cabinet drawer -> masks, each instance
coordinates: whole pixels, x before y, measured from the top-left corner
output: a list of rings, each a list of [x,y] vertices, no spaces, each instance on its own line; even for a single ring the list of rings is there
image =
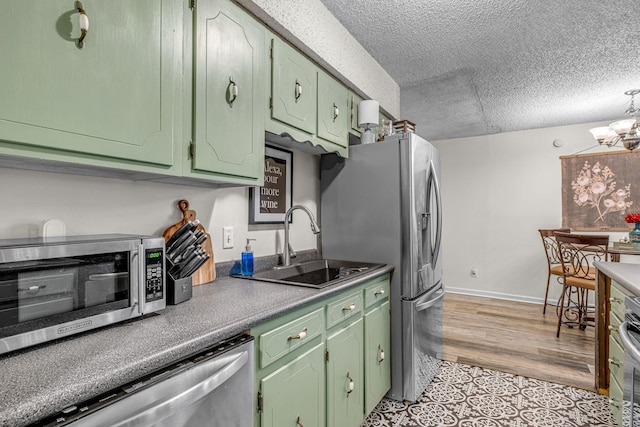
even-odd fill
[[[323,331],[324,320],[323,309],[321,308],[299,318],[287,323],[266,333],[262,334],[258,337],[259,346],[260,368],[264,368],[275,361],[302,346],[314,338],[321,335]]]
[[[622,419],[623,393],[623,387],[614,379],[610,382],[609,397],[609,405],[612,412],[617,422],[618,426],[623,426]]]
[[[369,307],[376,303],[387,300],[389,296],[390,287],[389,280],[389,276],[384,276],[383,278],[365,287],[365,291],[364,300],[365,308]]]
[[[624,319],[626,310],[624,301],[626,296],[631,294],[619,285],[612,281],[610,291],[610,299],[611,313],[613,313],[620,319]]]
[[[345,320],[361,313],[363,305],[362,291],[358,291],[327,305],[327,330]]]
[[[616,340],[612,337],[610,337],[609,342],[609,356],[608,361],[610,373],[610,377],[615,378],[619,384],[623,384],[624,370],[624,350]]]

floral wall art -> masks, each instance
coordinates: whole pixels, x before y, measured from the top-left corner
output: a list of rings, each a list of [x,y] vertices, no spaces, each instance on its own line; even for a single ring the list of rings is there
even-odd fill
[[[606,230],[613,231],[628,230],[629,226],[623,218],[629,213],[640,211],[640,152],[617,151],[613,152],[588,154],[560,157],[562,168],[562,226],[577,230]]]

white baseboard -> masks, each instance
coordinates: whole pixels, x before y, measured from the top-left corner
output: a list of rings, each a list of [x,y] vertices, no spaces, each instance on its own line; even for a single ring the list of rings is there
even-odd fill
[[[530,303],[542,305],[544,301],[544,298],[540,298],[517,295],[501,293],[496,292],[479,290],[462,288],[446,287],[446,292],[492,298],[512,301]],[[558,300],[548,300],[546,304],[554,307],[558,304]],[[593,304],[588,304],[589,307],[593,307]]]
[[[544,301],[544,298],[529,297],[525,296],[509,294],[487,291],[471,289],[459,288],[446,287],[446,292],[469,295],[500,299],[514,301],[530,303],[542,305]],[[558,301],[553,301],[549,300],[547,304],[556,305]]]

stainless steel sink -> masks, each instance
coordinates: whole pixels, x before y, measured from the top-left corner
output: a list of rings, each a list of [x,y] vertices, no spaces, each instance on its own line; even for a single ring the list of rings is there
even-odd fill
[[[254,273],[254,276],[233,276],[247,279],[284,284],[317,288],[321,288],[350,280],[384,266],[384,264],[369,263],[337,260],[318,259],[281,267],[276,267],[272,269]]]

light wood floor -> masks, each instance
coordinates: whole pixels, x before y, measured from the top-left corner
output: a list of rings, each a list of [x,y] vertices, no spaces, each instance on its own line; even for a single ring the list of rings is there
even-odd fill
[[[578,328],[571,329],[563,325],[560,334],[560,338],[556,338],[557,319],[554,306],[547,306],[546,316],[542,314],[542,305],[450,293],[447,293],[444,300],[443,320],[444,330],[444,360],[501,371],[594,391],[595,365],[595,331],[592,326],[583,331]]]

